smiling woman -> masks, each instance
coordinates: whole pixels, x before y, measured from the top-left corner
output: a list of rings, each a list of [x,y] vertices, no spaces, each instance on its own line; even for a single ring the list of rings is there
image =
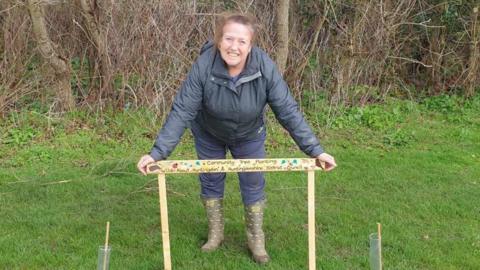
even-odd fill
[[[260,159],[266,157],[265,146],[266,130],[264,126],[264,112],[267,104],[271,107],[277,119],[289,133],[304,153],[317,159],[317,164],[323,164],[324,170],[329,171],[336,166],[334,158],[323,151],[318,140],[305,120],[275,64],[265,52],[254,45],[256,31],[255,23],[252,17],[240,14],[221,16],[215,35],[215,43],[207,42],[201,50],[200,55],[193,65],[174,101],[171,111],[158,135],[149,155],[143,155],[137,165],[138,169],[145,175],[148,163],[167,158],[178,143],[186,128],[190,127],[194,137],[197,155],[199,160],[225,159],[227,149],[235,159]],[[238,172],[242,199],[244,204],[248,246],[255,261],[262,264],[267,263],[270,259],[265,249],[265,236],[262,228],[265,199],[265,180],[263,172]],[[223,198],[226,173],[203,173],[199,176],[201,188],[201,197],[207,213],[209,227],[208,240],[201,249],[206,252],[216,250],[224,240]]]
[[[248,56],[252,48],[254,37],[256,32],[253,19],[252,19],[244,15],[234,15],[226,17],[221,17],[225,20],[219,23],[219,29],[216,29],[215,43],[223,59],[227,65],[229,74],[233,77],[240,74],[244,67]]]

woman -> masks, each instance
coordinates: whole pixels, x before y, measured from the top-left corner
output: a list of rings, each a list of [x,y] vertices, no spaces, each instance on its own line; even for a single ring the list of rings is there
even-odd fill
[[[225,159],[227,148],[231,153],[235,159],[265,158],[265,144],[264,110],[267,104],[271,107],[277,119],[290,134],[302,151],[308,155],[317,159],[317,164],[325,164],[324,169],[328,171],[336,166],[334,158],[323,151],[317,139],[300,112],[294,98],[290,95],[288,87],[273,62],[264,51],[253,45],[256,32],[254,21],[249,16],[235,14],[224,16],[218,24],[215,35],[215,43],[208,43],[203,46],[199,57],[193,65],[174,101],[171,111],[157,137],[150,154],[142,156],[137,166],[142,173],[146,175],[146,167],[149,163],[167,158],[179,141],[186,127],[190,127],[194,136],[196,150],[199,159]],[[260,172],[238,173],[242,198],[245,208],[245,215],[248,246],[256,262],[263,264],[270,260],[265,248],[265,237],[262,229],[265,195],[264,191],[265,183],[264,174]],[[202,251],[212,251],[218,248],[224,238],[223,198],[224,192],[225,173],[200,174],[201,195],[206,211],[209,225],[208,240],[202,247]]]

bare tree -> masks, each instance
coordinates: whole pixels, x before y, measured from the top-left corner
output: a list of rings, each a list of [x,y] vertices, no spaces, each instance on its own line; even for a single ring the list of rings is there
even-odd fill
[[[465,96],[474,94],[479,83],[480,55],[478,12],[472,12],[478,1],[404,0],[395,1],[391,0],[374,1],[354,0],[325,1],[313,0],[292,1],[278,0],[261,1],[247,0],[224,1],[212,0],[183,1],[165,0],[159,1],[65,0],[0,0],[0,113],[5,113],[25,105],[31,100],[40,100],[43,105],[50,105],[51,90],[55,89],[59,104],[73,104],[73,95],[78,103],[84,105],[107,105],[125,108],[147,106],[162,115],[168,109],[178,88],[204,42],[213,36],[212,28],[215,15],[223,11],[247,12],[258,18],[259,23],[257,44],[269,54],[274,55],[295,97],[301,100],[306,92],[330,99],[332,105],[340,104],[353,105],[380,101],[389,94],[412,97],[427,89],[435,89],[430,94],[446,93],[456,89],[464,89]],[[44,65],[38,63],[36,55],[45,57]],[[42,20],[34,19],[37,13]],[[38,44],[34,51],[31,44]],[[27,10],[28,3],[34,6]]]
[[[71,70],[68,60],[61,56],[55,48],[56,46],[50,38],[48,34],[44,16],[44,9],[42,5],[43,1],[39,0],[28,0],[27,3],[28,10],[31,18],[34,36],[41,55],[45,61],[47,61],[54,72],[54,79],[53,86],[57,99],[56,108],[61,111],[74,109],[75,101],[71,90],[70,79]]]
[[[478,20],[478,7],[474,7],[472,12],[471,35],[471,43],[469,60],[467,80],[466,90],[465,94],[470,97],[474,95],[475,89],[478,85],[477,84],[480,71],[480,65],[479,61],[480,55],[480,26]]]
[[[0,55],[4,53],[5,50],[4,46],[5,34],[4,35],[5,29],[4,30],[5,26],[6,25],[4,15],[6,8],[7,4],[3,1],[1,2],[0,3],[0,43]]]
[[[112,70],[108,49],[107,34],[108,23],[111,19],[113,1],[102,1],[80,0],[81,12],[84,19],[89,38],[95,48],[95,71],[98,71],[100,79],[100,84],[97,92],[94,91],[89,94],[89,99],[101,101],[103,97],[113,99]],[[101,1],[104,5],[102,8],[99,5]]]
[[[288,56],[289,32],[289,0],[278,0],[276,11],[276,29],[277,39],[276,60],[277,64],[280,71],[282,74],[285,70]]]

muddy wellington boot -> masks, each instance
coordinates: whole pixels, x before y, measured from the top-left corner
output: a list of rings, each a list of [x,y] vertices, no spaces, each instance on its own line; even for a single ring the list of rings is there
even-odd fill
[[[252,254],[254,261],[260,264],[266,264],[270,259],[265,249],[265,237],[264,233],[262,229],[263,221],[263,215],[265,203],[266,201],[262,200],[251,205],[245,206],[245,217],[247,238],[248,242],[248,246]]]
[[[216,250],[220,246],[224,239],[224,227],[223,204],[223,199],[215,198],[206,198],[202,199],[204,206],[206,210],[208,222],[208,239],[206,243],[200,249],[205,252],[210,252]]]

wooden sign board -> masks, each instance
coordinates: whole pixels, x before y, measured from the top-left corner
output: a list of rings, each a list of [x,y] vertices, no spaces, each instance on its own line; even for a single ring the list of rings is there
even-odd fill
[[[297,171],[320,170],[322,169],[316,165],[316,160],[312,158],[284,158],[282,159],[234,159],[212,160],[169,160],[159,161],[148,166],[148,173],[156,174],[161,173],[171,174],[172,173],[205,173],[228,172],[248,172],[271,171]]]
[[[170,160],[158,161],[147,166],[147,172],[150,174],[158,174],[159,198],[164,262],[164,270],[171,270],[170,246],[168,220],[166,185],[166,174],[193,173],[243,172],[278,171],[308,171],[308,239],[309,259],[308,264],[310,270],[316,270],[315,237],[315,217],[314,180],[315,170],[323,170],[316,165],[316,160],[312,158],[282,158],[280,159],[234,159],[212,160]]]

